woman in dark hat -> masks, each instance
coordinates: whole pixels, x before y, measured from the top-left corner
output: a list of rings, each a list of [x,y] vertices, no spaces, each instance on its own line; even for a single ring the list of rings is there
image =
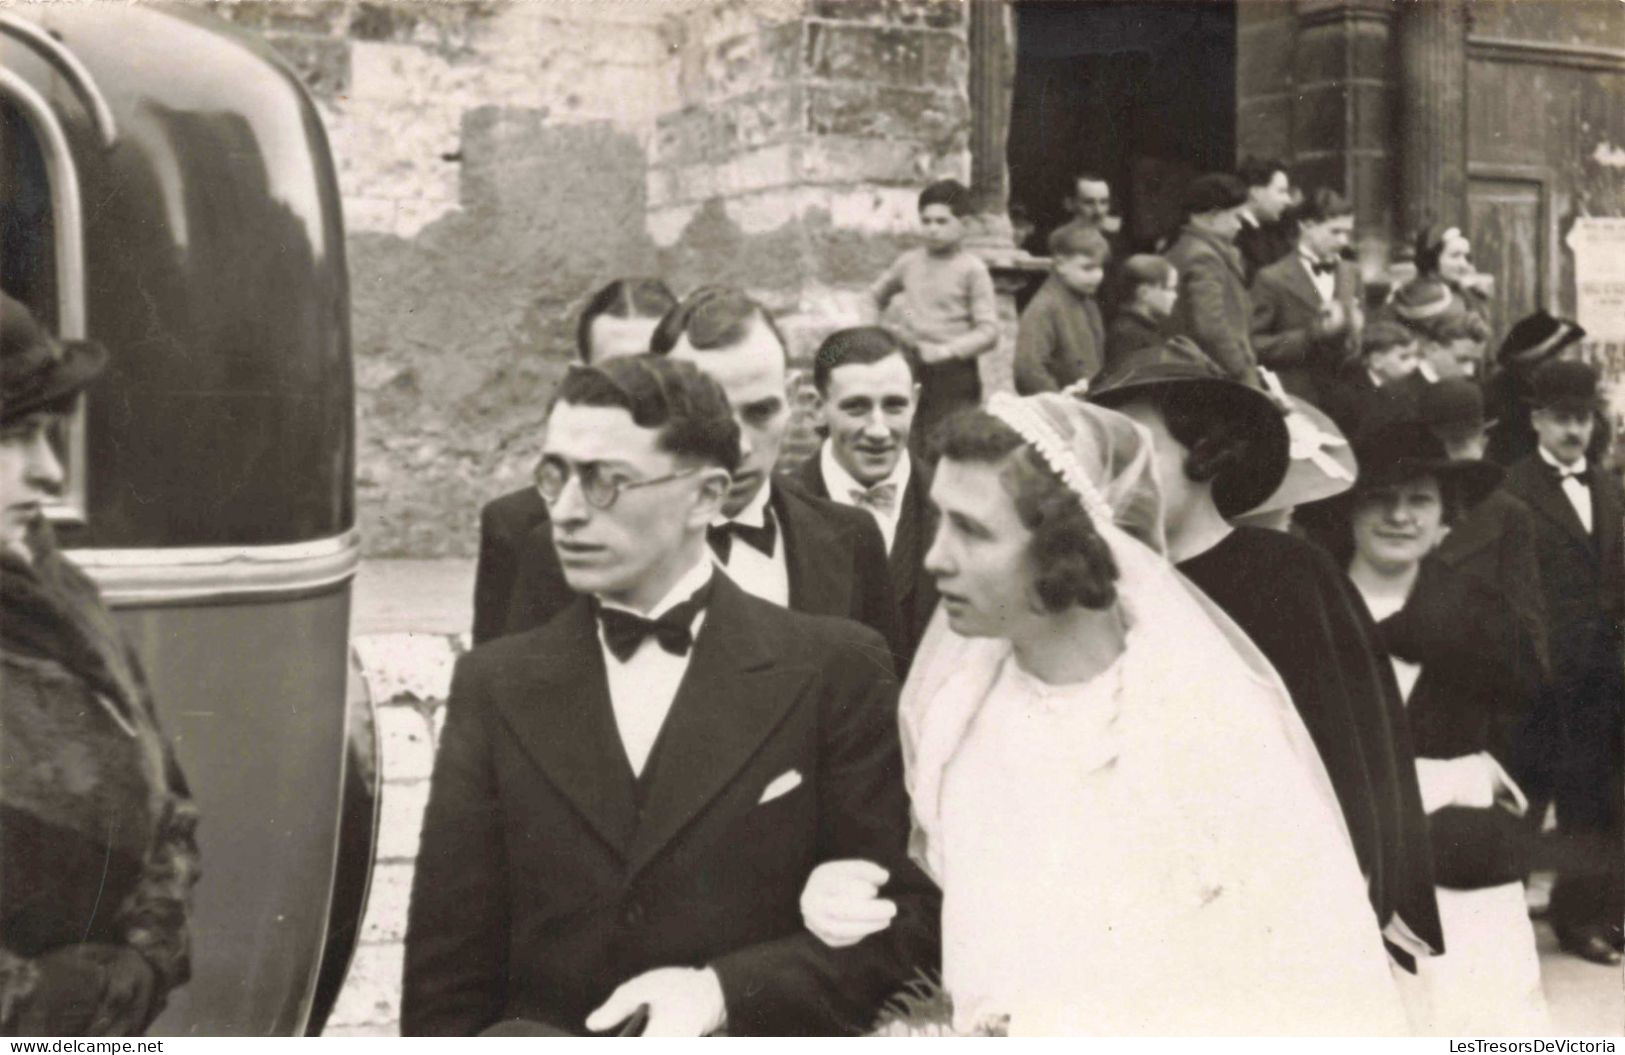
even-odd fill
[[[1170,560],[1246,633],[1279,673],[1328,770],[1367,881],[1375,920],[1402,966],[1441,948],[1429,850],[1408,731],[1392,675],[1378,659],[1372,624],[1344,576],[1319,547],[1282,531],[1231,525],[1227,519],[1249,512],[1275,493],[1287,471],[1291,441],[1281,410],[1265,393],[1230,380],[1186,342],[1168,342],[1160,363],[1102,380],[1089,398],[1124,412],[1152,432],[1163,488]]]
[[[1508,466],[1534,452],[1537,445],[1536,435],[1530,421],[1529,397],[1534,373],[1544,364],[1556,358],[1585,338],[1587,332],[1575,322],[1553,316],[1542,309],[1514,323],[1498,350],[1495,371],[1491,376],[1488,391],[1488,411],[1497,420],[1489,427],[1486,457],[1497,464]]]
[[[105,352],[95,344],[56,341],[39,326],[24,306],[6,295],[0,315],[0,725],[5,741],[0,757],[0,1032],[10,1035],[127,1035],[143,1033],[160,1011],[169,992],[189,977],[188,910],[199,863],[194,838],[196,814],[135,658],[92,582],[57,550],[42,511],[62,487],[63,473],[51,436],[81,390],[105,365]]]
[[[1529,804],[1510,772],[1515,733],[1534,703],[1520,668],[1533,665],[1505,596],[1481,579],[1468,576],[1439,560],[1434,552],[1458,510],[1473,505],[1500,482],[1500,468],[1481,461],[1451,459],[1443,443],[1421,422],[1401,422],[1357,438],[1360,479],[1346,506],[1350,578],[1377,625],[1378,640],[1405,697],[1423,800],[1430,824],[1446,953],[1420,965],[1426,1017],[1420,1031],[1445,1035],[1536,1035],[1550,1031],[1522,880],[1529,864],[1522,818]]]

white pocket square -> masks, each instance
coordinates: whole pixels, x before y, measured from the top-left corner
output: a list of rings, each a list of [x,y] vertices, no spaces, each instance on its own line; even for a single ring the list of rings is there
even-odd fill
[[[757,803],[761,805],[780,797],[792,791],[802,783],[803,779],[799,771],[792,769],[782,774],[769,783]]]

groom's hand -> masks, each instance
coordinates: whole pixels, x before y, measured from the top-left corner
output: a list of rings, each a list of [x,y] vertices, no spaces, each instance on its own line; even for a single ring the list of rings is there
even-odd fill
[[[700,1037],[716,1031],[725,1024],[726,1007],[720,981],[715,972],[708,968],[665,967],[646,972],[619,986],[604,1003],[586,1018],[586,1030],[597,1033],[607,1032],[635,1013],[641,1005],[647,1005],[649,1018],[642,1035],[650,1037]]]

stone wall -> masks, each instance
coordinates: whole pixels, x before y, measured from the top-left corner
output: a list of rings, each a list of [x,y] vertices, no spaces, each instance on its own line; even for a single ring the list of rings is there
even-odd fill
[[[528,479],[543,404],[573,350],[572,320],[588,292],[615,275],[657,273],[681,292],[704,282],[736,282],[761,297],[781,319],[800,357],[832,329],[858,320],[860,291],[907,242],[918,188],[931,178],[969,176],[965,6],[962,0],[546,0],[532,1],[216,0],[212,11],[263,37],[299,71],[315,97],[330,137],[346,209],[360,424],[357,505],[369,555],[432,556],[473,552],[478,506]],[[813,439],[802,426],[790,456],[804,454]]]

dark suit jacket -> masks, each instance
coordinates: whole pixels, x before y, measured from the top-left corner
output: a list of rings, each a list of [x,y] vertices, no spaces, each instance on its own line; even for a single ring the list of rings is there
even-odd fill
[[[889,556],[890,573],[901,621],[902,652],[899,663],[899,671],[905,674],[939,601],[934,578],[923,570],[923,560],[933,541],[940,515],[928,498],[933,476],[932,466],[914,458],[909,483],[902,496],[897,530]],[[814,453],[792,477],[808,493],[827,500],[830,496],[821,470],[820,457]]]
[[[635,780],[618,738],[590,599],[580,598],[545,627],[474,649],[456,666],[426,814],[408,921],[402,1016],[406,1034],[471,1035],[505,1018],[526,1018],[572,1032],[620,984],[651,968],[710,965],[722,981],[730,1034],[845,1034],[863,1031],[917,969],[936,969],[939,900],[931,883],[906,856],[909,822],[896,720],[896,685],[885,646],[873,632],[845,621],[800,615],[750,596],[719,574],[688,669],[641,782]],[[803,928],[797,902],[813,867],[840,858],[867,858],[887,868],[898,913],[887,930],[844,949],[830,949]],[[791,771],[802,776],[799,786],[764,803],[763,791]]]
[[[1161,359],[1155,352],[1167,336],[1164,327],[1151,319],[1137,313],[1125,305],[1117,313],[1108,326],[1106,341],[1106,363],[1101,376],[1115,376],[1145,365],[1151,365]]]
[[[1259,363],[1278,373],[1286,390],[1320,406],[1323,388],[1330,386],[1344,363],[1359,358],[1348,332],[1332,337],[1316,337],[1313,328],[1321,309],[1322,299],[1296,251],[1259,270],[1251,285],[1251,341]],[[1357,265],[1339,260],[1335,277],[1335,298],[1347,308],[1363,302],[1363,289]]]
[[[1242,260],[1246,279],[1250,284],[1259,272],[1297,249],[1293,225],[1281,221],[1256,226],[1244,225],[1235,237],[1235,245]]]
[[[547,506],[534,486],[517,489],[486,504],[480,513],[480,543],[475,575],[472,638],[477,646],[501,635],[508,613],[526,539],[535,527],[548,521]]]
[[[1179,293],[1170,322],[1170,331],[1188,336],[1233,379],[1257,386],[1258,382],[1257,361],[1250,343],[1251,306],[1240,258],[1233,245],[1203,231],[1188,226],[1182,229],[1166,257],[1179,274]]]
[[[1619,483],[1608,469],[1595,465],[1592,486],[1593,532],[1586,532],[1556,477],[1536,452],[1510,467],[1503,488],[1524,502],[1535,514],[1535,550],[1539,564],[1550,634],[1549,647],[1553,678],[1558,685],[1576,685],[1596,664],[1618,665],[1622,611],[1625,607],[1625,538],[1622,534],[1625,500]]]
[[[902,638],[884,541],[869,513],[810,495],[782,477],[774,477],[770,502],[778,523],[787,561],[790,608],[796,611],[849,618],[875,629],[892,647],[894,656],[902,656]],[[577,597],[565,580],[552,542],[550,522],[544,521],[533,528],[524,545],[504,632],[510,635],[543,625]]]

